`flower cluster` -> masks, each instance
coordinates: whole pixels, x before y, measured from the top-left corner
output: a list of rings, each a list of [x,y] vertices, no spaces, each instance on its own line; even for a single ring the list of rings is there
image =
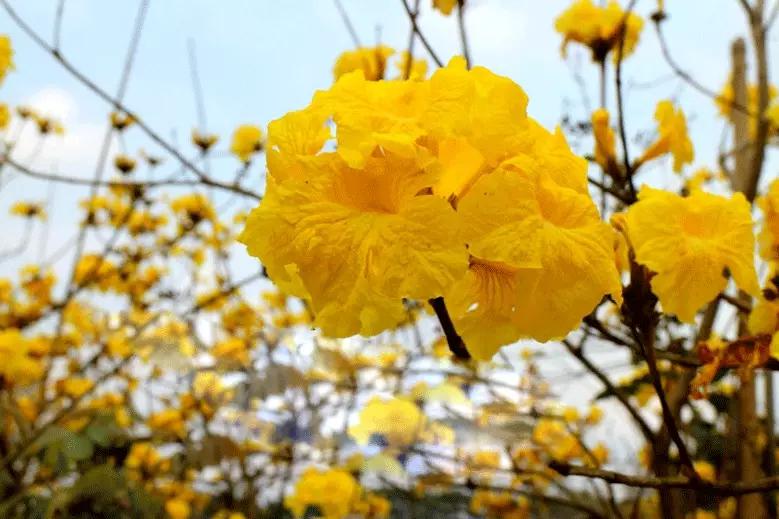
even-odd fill
[[[445,297],[457,327],[475,358],[489,359],[499,347],[527,336],[543,341],[566,335],[608,293],[619,299],[621,287],[614,261],[615,234],[601,219],[587,191],[586,163],[571,152],[561,132],[550,133],[526,114],[527,97],[520,86],[479,66],[469,71],[458,57],[425,81],[372,82],[359,72],[345,75],[329,90],[318,93],[308,108],[289,114],[269,124],[267,189],[262,203],[249,216],[240,240],[247,245],[249,253],[261,259],[270,276],[284,291],[307,300],[316,316],[315,322],[328,336],[371,335],[396,326],[407,319],[403,301]]]

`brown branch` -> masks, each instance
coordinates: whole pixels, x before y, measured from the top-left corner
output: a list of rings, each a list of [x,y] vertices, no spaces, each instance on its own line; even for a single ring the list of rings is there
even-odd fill
[[[653,386],[656,392],[661,405],[663,416],[663,422],[672,440],[676,446],[679,454],[680,461],[692,478],[699,479],[699,477],[693,466],[693,461],[680,434],[675,415],[670,406],[662,384],[661,376],[657,367],[657,359],[655,354],[653,328],[650,333],[635,332],[636,339],[643,352],[649,371]]]
[[[456,359],[463,360],[469,360],[471,356],[466,347],[465,343],[456,330],[446,307],[443,297],[439,297],[428,300],[435,313],[440,323],[450,350]]]
[[[471,60],[467,35],[466,32],[464,16],[465,0],[458,0],[457,19],[462,51],[466,62],[466,66],[469,70],[471,67]]]
[[[340,0],[334,0],[334,3],[337,9],[346,29],[350,36],[356,48],[361,48],[362,46],[360,39],[349,17]]]
[[[149,181],[117,181],[82,178],[51,174],[33,170],[21,164],[7,155],[0,154],[0,165],[7,164],[21,174],[39,180],[76,185],[106,187],[112,187],[140,189],[153,188],[169,186],[195,186],[204,184],[203,180],[179,180],[172,178],[167,180]],[[207,185],[259,200],[262,196],[257,193],[249,191],[235,184],[224,184],[215,182]]]
[[[749,483],[741,482],[713,482],[681,476],[660,477],[627,475],[614,471],[587,467],[552,461],[548,466],[563,476],[576,476],[599,479],[610,483],[623,485],[632,487],[666,489],[670,488],[691,489],[722,496],[736,496],[771,491],[779,488],[779,477],[763,478]]]
[[[676,75],[689,85],[699,92],[714,100],[724,101],[717,92],[705,86],[699,82],[677,64],[673,58],[662,31],[661,21],[655,20],[654,25],[655,29],[661,48],[661,52],[666,62]],[[730,107],[739,111],[749,114],[750,112],[747,107],[734,101],[730,101]]]
[[[623,153],[623,162],[626,181],[632,204],[636,199],[636,191],[633,179],[634,170],[630,161],[626,134],[622,90],[622,65],[625,39],[627,28],[627,20],[636,4],[637,0],[632,0],[628,6],[621,21],[619,44],[617,50],[617,57],[615,78],[618,115],[618,124]]]

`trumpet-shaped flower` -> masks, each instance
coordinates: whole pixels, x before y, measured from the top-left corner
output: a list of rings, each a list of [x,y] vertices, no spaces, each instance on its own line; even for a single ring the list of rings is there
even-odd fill
[[[694,158],[694,148],[687,131],[686,119],[681,109],[674,109],[672,101],[665,100],[658,103],[655,112],[655,118],[658,124],[659,138],[645,150],[638,162],[643,163],[668,153],[673,155],[673,170],[678,173],[684,165],[692,162]]]
[[[588,195],[557,184],[539,170],[529,170],[521,174],[506,170],[500,170],[481,178],[461,201],[458,210],[464,221],[464,232],[471,256],[469,271],[464,278],[450,288],[445,296],[456,325],[473,356],[479,359],[490,359],[500,346],[528,337],[543,341],[564,336],[609,293],[619,300],[621,287],[614,260],[616,236],[609,226],[600,220],[597,210]]]
[[[754,264],[754,239],[749,205],[741,193],[737,193],[730,199],[698,191],[685,198],[669,192],[644,187],[639,194],[639,201],[628,209],[626,220],[628,236],[635,253],[636,261],[656,274],[651,281],[652,290],[658,297],[666,313],[677,315],[683,321],[692,322],[698,310],[717,296],[726,287],[725,269],[729,269],[738,287],[755,295],[759,290]]]
[[[414,159],[404,159],[388,153],[383,156],[371,157],[362,169],[351,169],[334,153],[321,162],[321,169],[307,178],[276,182],[271,178],[262,204],[250,214],[240,240],[247,245],[249,253],[262,259],[271,277],[285,292],[309,299],[316,316],[315,324],[330,336],[370,335],[395,326],[404,319],[403,298],[427,299],[441,295],[445,287],[461,276],[467,265],[467,254],[459,233],[459,222],[453,209],[442,198],[421,194],[434,184],[437,177],[433,172],[419,169]]]
[[[605,170],[609,168],[609,164],[614,162],[616,157],[615,136],[614,132],[609,124],[609,114],[607,110],[601,108],[594,111],[591,118],[592,128],[595,142],[594,147],[594,156],[597,163]]]
[[[395,53],[394,49],[384,45],[371,48],[360,48],[356,50],[342,53],[337,60],[333,70],[334,79],[337,80],[346,74],[358,70],[362,71],[366,79],[373,81],[384,79],[386,69],[387,59]]]

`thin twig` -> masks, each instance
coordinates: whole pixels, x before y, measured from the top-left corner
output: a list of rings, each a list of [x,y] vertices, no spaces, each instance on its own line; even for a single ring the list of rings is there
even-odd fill
[[[349,17],[340,0],[334,0],[334,3],[345,26],[356,48],[363,48],[359,37]]]
[[[677,64],[671,53],[663,33],[660,21],[655,21],[654,26],[660,45],[662,54],[666,62],[676,75],[699,92],[716,101],[726,102],[717,92],[703,85]],[[750,112],[748,108],[732,100],[728,104],[734,109],[749,114]]]
[[[59,0],[55,16],[54,28],[53,33],[53,47],[56,49],[60,49],[61,37],[61,31],[64,14],[65,0]]]
[[[10,6],[7,0],[0,0],[9,17],[32,39],[42,48],[52,55],[71,75],[108,104],[132,117],[135,122],[135,126],[145,133],[149,138],[177,160],[183,167],[196,175],[205,185],[217,187],[223,185],[208,176],[171,144],[164,139],[156,132],[136,113],[119,100],[109,94],[81,72],[69,61],[49,45],[25,22],[19,16]],[[235,185],[234,191],[259,200],[258,195]]]
[[[465,360],[469,360],[471,356],[466,347],[465,343],[456,330],[446,307],[443,297],[439,297],[428,300],[434,310],[442,328],[450,350],[456,359]]]
[[[631,416],[642,433],[647,442],[650,443],[654,440],[654,434],[647,423],[634,406],[630,404],[625,394],[611,382],[605,374],[599,369],[586,357],[581,349],[576,347],[566,340],[561,342],[573,356],[592,374],[603,384],[608,394],[614,396]]]
[[[600,479],[607,482],[631,487],[650,488],[670,488],[691,489],[720,496],[735,496],[777,490],[779,486],[779,477],[764,478],[751,482],[712,482],[701,479],[696,479],[680,476],[661,477],[628,475],[613,471],[552,461],[549,467],[564,476],[576,476]]]
[[[623,162],[627,184],[631,200],[635,202],[636,196],[636,191],[633,179],[633,168],[630,161],[625,125],[622,89],[622,67],[624,46],[627,29],[627,21],[635,6],[637,0],[632,0],[628,6],[621,21],[619,42],[617,50],[617,58],[615,76],[617,105],[618,113],[618,124],[623,153]]]
[[[458,0],[457,18],[458,22],[458,26],[463,56],[466,62],[466,66],[469,70],[471,67],[471,60],[468,40],[466,32],[464,16],[465,0]]]
[[[438,67],[443,67],[443,63],[437,55],[419,27],[415,16],[407,0],[401,0],[414,31],[432,59]]]

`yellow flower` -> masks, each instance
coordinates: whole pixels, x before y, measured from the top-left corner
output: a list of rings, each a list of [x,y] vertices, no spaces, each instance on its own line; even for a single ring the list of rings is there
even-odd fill
[[[32,341],[22,336],[18,329],[11,329],[0,331],[0,356],[3,360],[0,364],[0,377],[4,386],[24,386],[39,381],[43,375],[44,371],[40,361],[30,355],[32,351]]]
[[[91,390],[95,383],[89,379],[81,377],[72,377],[74,378],[69,378],[59,381],[58,388],[62,394],[66,395],[72,398],[79,398]]]
[[[249,351],[248,347],[245,341],[239,338],[233,337],[216,343],[210,351],[211,355],[218,359],[228,360],[243,366],[248,365],[250,360]]]
[[[186,436],[186,425],[185,420],[180,410],[171,408],[151,414],[147,420],[148,426],[152,429],[157,430],[182,438]]]
[[[533,442],[544,449],[549,456],[558,461],[568,461],[581,455],[582,451],[581,446],[576,437],[569,432],[563,422],[556,419],[543,418],[538,421],[533,431],[532,436]]]
[[[594,111],[592,115],[592,126],[595,144],[594,147],[594,154],[596,162],[605,170],[609,170],[610,164],[614,163],[616,159],[615,134],[609,124],[609,114],[607,110],[601,108]]]
[[[167,499],[164,508],[170,519],[187,519],[190,517],[191,511],[189,503],[183,499],[177,498]]]
[[[342,470],[331,469],[324,471],[313,468],[307,468],[296,483],[293,493],[285,497],[284,504],[297,519],[303,518],[308,508],[313,507],[318,508],[324,519],[345,519],[351,512],[353,507],[359,499],[361,491],[360,486],[351,474]]]
[[[195,224],[203,220],[214,220],[216,216],[215,210],[210,200],[204,195],[200,193],[196,193],[189,195],[184,195],[171,201],[170,207],[174,213],[186,222]]]
[[[122,174],[127,174],[131,173],[134,169],[136,165],[136,160],[124,154],[117,154],[114,159],[114,165],[117,170]]]
[[[121,132],[122,131],[134,123],[135,119],[130,115],[126,113],[114,111],[110,115],[110,120],[113,128]]]
[[[671,101],[666,100],[658,102],[655,113],[655,118],[658,123],[659,138],[647,148],[639,159],[639,163],[643,163],[670,152],[674,158],[673,170],[678,173],[684,165],[692,162],[694,158],[694,151],[692,143],[688,135],[685,116],[680,108],[675,110]]]
[[[703,189],[703,185],[714,180],[724,180],[724,177],[721,172],[717,173],[705,167],[701,167],[694,171],[686,181],[685,184],[686,191],[691,192]]]
[[[565,336],[609,292],[619,299],[621,287],[614,259],[615,232],[600,217],[589,196],[558,185],[546,176],[545,170],[528,170],[524,174],[500,169],[479,180],[457,207],[464,220],[471,258],[469,271],[463,279],[450,287],[445,296],[457,330],[463,337],[472,355],[478,359],[490,359],[499,347],[525,336],[544,341]]]
[[[387,59],[396,51],[388,46],[381,45],[373,48],[364,47],[353,51],[347,51],[341,54],[338,58],[333,69],[334,79],[337,80],[342,76],[348,73],[359,70],[363,72],[365,79],[372,81],[377,81],[383,79],[385,74]]]
[[[394,398],[390,400],[384,400],[375,396],[365,405],[359,416],[359,423],[349,427],[349,434],[360,444],[364,445],[377,436],[390,447],[404,447],[414,443],[425,427],[425,417],[417,405],[409,400],[402,398]]]
[[[428,81],[367,81],[360,73],[346,74],[330,90],[318,93],[309,107],[270,123],[268,143],[268,180],[265,198],[249,217],[240,239],[252,254],[261,259],[271,278],[287,293],[307,299],[319,325],[328,336],[369,335],[393,327],[407,317],[401,299],[426,299],[442,295],[452,300],[458,330],[476,343],[474,356],[487,359],[501,346],[524,336],[545,340],[564,336],[609,292],[619,297],[620,285],[614,262],[615,233],[601,221],[587,190],[586,162],[572,153],[559,128],[553,135],[526,115],[527,97],[518,85],[479,66],[467,71],[463,58],[455,58]],[[323,151],[332,136],[325,123],[330,119],[335,125],[336,151]]]
[[[715,99],[715,103],[721,115],[727,119],[731,119],[733,111],[734,94],[732,86],[732,81],[728,80],[723,87],[720,93]],[[775,121],[776,116],[771,114],[775,114],[779,115],[779,109],[776,102],[779,91],[775,85],[770,84],[768,90],[769,105],[767,111],[764,115],[769,119],[769,123]],[[758,109],[759,99],[759,92],[757,84],[747,84],[747,93],[746,108],[750,114],[757,114]],[[755,115],[750,116],[750,123],[749,127],[750,135],[755,136],[757,125],[760,119]],[[772,124],[771,130],[775,131],[779,128],[779,124]]]
[[[702,460],[694,461],[693,467],[702,480],[712,482],[716,481],[716,468],[710,463],[706,461]]]
[[[497,75],[482,66],[467,70],[465,60],[461,57],[455,57],[443,68],[437,70],[430,79],[428,98],[418,122],[432,138],[438,141],[438,156],[444,166],[441,181],[435,190],[442,195],[460,194],[459,185],[465,189],[480,176],[516,154],[518,150],[527,150],[536,138],[548,146],[549,140],[533,133],[533,124],[526,115],[528,99],[523,89],[509,78]],[[458,167],[458,161],[465,164]],[[408,125],[411,132],[414,126]]]
[[[775,100],[766,110],[764,115],[766,119],[768,119],[772,129],[779,129],[779,103]]]
[[[618,59],[620,41],[624,32],[624,41],[622,45],[622,56],[627,58],[633,51],[638,41],[643,25],[643,20],[632,11],[627,17],[625,12],[616,0],[610,0],[605,7],[598,6],[591,0],[575,0],[568,9],[561,14],[555,21],[555,28],[564,38],[562,45],[562,52],[565,57],[568,42],[573,41],[591,48],[593,61],[599,62],[605,60],[609,52],[613,52],[614,61]],[[625,19],[625,29],[621,28]]]
[[[739,287],[752,294],[760,293],[754,266],[754,239],[749,205],[741,193],[737,193],[730,199],[698,191],[685,198],[669,192],[644,187],[639,194],[639,201],[628,209],[627,216],[628,237],[635,251],[636,261],[656,273],[651,282],[652,290],[658,297],[666,313],[675,314],[683,321],[692,322],[698,310],[717,296],[727,286],[723,270],[728,268]]]
[[[170,467],[170,459],[163,459],[159,453],[150,442],[137,442],[133,443],[127,456],[124,461],[124,465],[133,479],[141,479],[141,475],[153,475],[158,473],[167,471]]]
[[[192,143],[200,149],[203,154],[207,153],[218,141],[219,139],[218,135],[214,134],[202,133],[197,129],[193,129],[191,133],[191,137]]]
[[[35,218],[42,220],[46,220],[47,214],[41,203],[18,201],[13,204],[10,210],[10,214],[32,219]]]
[[[779,260],[779,180],[774,180],[770,185],[764,195],[757,200],[757,204],[763,212],[763,221],[758,239],[759,243],[761,257],[768,261]]]
[[[351,141],[341,144],[340,139],[365,134],[354,129],[383,119],[381,112],[356,112],[354,106],[385,94],[392,96],[410,92],[418,82],[369,82],[351,73],[340,80],[332,92],[323,93],[306,114],[294,112],[269,125],[269,178],[265,196],[260,206],[252,211],[239,240],[247,245],[249,253],[261,259],[272,279],[287,293],[308,299],[316,316],[315,324],[330,336],[369,335],[393,327],[406,318],[402,298],[426,299],[437,296],[466,269],[467,255],[459,235],[457,215],[446,201],[429,193],[437,178],[437,170],[420,166],[411,140],[399,143],[383,139],[383,153],[373,153],[368,146],[379,138],[357,138],[351,167],[342,158]],[[322,104],[333,106],[339,137],[339,151],[317,153],[324,143]]]
[[[14,60],[13,62],[14,52],[10,39],[7,35],[3,34],[0,37],[0,85],[3,81],[8,72],[15,69]]]
[[[415,81],[424,80],[427,75],[428,63],[423,59],[412,59],[409,65],[409,55],[408,51],[403,51],[397,65],[401,79],[409,79]],[[407,71],[409,76],[406,78]]]
[[[591,406],[587,415],[586,420],[587,424],[591,425],[595,425],[599,423],[602,419],[604,413],[602,408],[598,406]]]
[[[233,134],[230,150],[237,158],[243,162],[247,162],[251,159],[252,155],[262,149],[262,139],[263,135],[260,127],[255,125],[242,125],[237,127]]]
[[[213,519],[246,519],[245,515],[239,512],[232,512],[228,510],[222,509],[210,518]]]
[[[433,7],[438,10],[445,15],[450,15],[454,8],[458,4],[458,0],[433,0]]]
[[[39,132],[43,135],[55,134],[58,135],[63,135],[65,131],[61,123],[49,117],[33,114],[33,116]]]
[[[11,117],[11,113],[6,103],[0,103],[0,130],[5,129],[8,125],[10,121]]]
[[[609,450],[603,443],[599,442],[591,450],[592,456],[595,458],[594,461],[597,466],[603,465],[608,459],[610,453]],[[591,462],[592,460],[587,459]]]

